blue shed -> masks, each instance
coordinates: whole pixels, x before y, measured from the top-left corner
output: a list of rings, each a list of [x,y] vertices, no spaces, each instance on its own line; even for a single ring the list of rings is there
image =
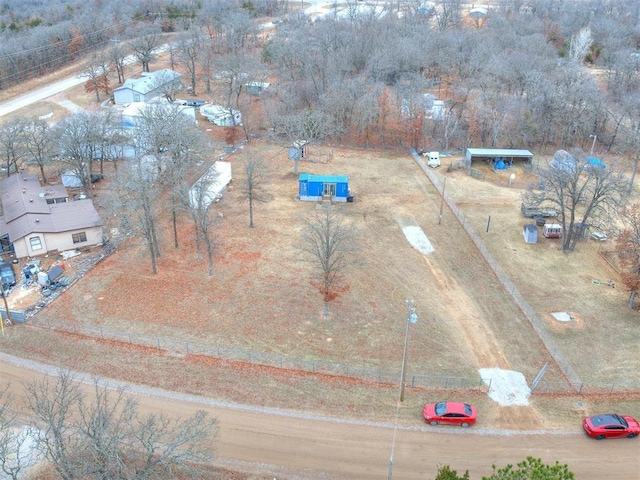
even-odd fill
[[[306,201],[321,201],[324,199],[329,199],[336,202],[345,202],[349,201],[349,193],[348,176],[313,175],[304,173],[299,176],[299,199]]]

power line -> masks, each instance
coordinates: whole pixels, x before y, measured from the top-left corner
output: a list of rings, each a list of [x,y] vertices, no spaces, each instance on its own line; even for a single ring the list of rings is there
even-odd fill
[[[0,61],[7,60],[13,58],[45,51],[56,46],[62,48],[66,47],[66,42],[61,40],[53,42],[49,42],[45,45],[22,50],[21,51],[0,55]],[[115,30],[139,21],[137,20],[129,20],[131,21],[108,26],[90,33],[93,35],[98,34],[111,30]]]

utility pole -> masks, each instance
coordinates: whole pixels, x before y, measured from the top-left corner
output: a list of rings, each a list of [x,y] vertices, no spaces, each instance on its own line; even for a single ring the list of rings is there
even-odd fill
[[[12,320],[11,315],[6,297],[6,292],[4,287],[4,283],[0,280],[0,287],[6,313],[7,320],[7,325],[11,325],[12,324]],[[2,327],[2,335],[4,338],[4,329],[5,319],[0,317],[0,323]]]
[[[408,312],[407,314],[406,325],[405,338],[401,371],[401,377],[399,399],[399,403],[402,403],[404,399],[404,392],[406,373],[406,367],[408,351],[409,330],[410,324],[415,324],[418,318],[417,316],[416,309],[413,305],[413,300],[406,300]]]
[[[597,137],[597,135],[596,134],[592,134],[591,136],[590,134],[590,138],[593,138],[593,140],[590,151],[589,150],[589,155],[592,156],[593,156],[594,149]]]

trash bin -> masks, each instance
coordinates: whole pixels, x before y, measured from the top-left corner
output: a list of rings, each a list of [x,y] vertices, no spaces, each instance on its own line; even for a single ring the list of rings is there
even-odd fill
[[[353,195],[349,195],[348,197],[347,195],[347,202],[349,203],[353,203],[354,199],[354,196]]]

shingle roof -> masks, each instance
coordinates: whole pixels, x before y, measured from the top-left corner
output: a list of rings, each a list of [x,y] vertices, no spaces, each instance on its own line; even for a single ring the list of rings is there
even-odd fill
[[[104,225],[91,200],[83,200],[48,204],[46,199],[61,199],[69,197],[63,185],[51,185],[41,186],[37,176],[32,174],[19,173],[8,177],[0,182],[0,194],[4,212],[4,216],[0,218],[0,233],[7,234],[12,242],[32,233],[57,233]]]

